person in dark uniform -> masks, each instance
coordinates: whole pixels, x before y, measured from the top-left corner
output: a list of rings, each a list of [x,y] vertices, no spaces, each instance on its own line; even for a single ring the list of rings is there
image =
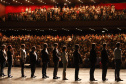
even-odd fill
[[[120,79],[120,71],[121,65],[122,61],[121,63],[122,56],[122,52],[120,48],[120,42],[117,42],[116,47],[114,51],[115,63],[115,81],[119,82],[117,81],[124,81]]]
[[[106,43],[104,43],[103,46],[103,50],[101,52],[101,57],[102,69],[102,80],[105,81],[109,79],[106,79],[107,70],[108,64],[108,54],[106,48]]]
[[[6,46],[7,45],[2,45],[2,50],[0,52],[0,59],[1,69],[0,76],[4,76],[2,77],[6,76],[4,73],[4,68],[6,64],[7,59]]]
[[[41,56],[43,64],[42,69],[42,78],[50,78],[46,75],[46,71],[49,61],[49,54],[47,49],[48,45],[47,43],[44,43],[44,48],[41,52]]]
[[[26,55],[27,57],[25,49],[25,44],[23,44],[22,43],[20,52],[21,60],[20,58],[21,66],[21,71],[22,77],[26,77],[24,74],[24,66],[26,59]]]
[[[73,54],[74,61],[75,69],[75,81],[80,81],[82,80],[78,78],[79,68],[79,64],[82,64],[82,60],[81,56],[79,52],[79,44],[76,44],[75,46],[75,50]]]
[[[95,47],[95,43],[93,43],[92,46],[92,48],[90,52],[90,58],[89,58],[91,66],[90,64],[90,81],[96,81],[98,80],[95,80],[94,75],[95,68],[96,60],[97,60],[96,57],[97,57]]]
[[[8,77],[11,78],[14,76],[11,76],[11,70],[13,57],[14,52],[12,46],[10,45],[9,44],[7,53],[8,63]]]
[[[59,66],[59,61],[62,59],[58,56],[60,56],[60,54],[58,50],[58,43],[56,43],[54,44],[53,57],[54,66],[53,79],[57,79],[61,77],[57,77],[58,68]]]
[[[35,50],[36,50],[36,47],[34,46],[33,45],[32,50],[30,53],[30,58],[31,70],[31,78],[35,78],[37,76],[34,75],[36,66],[37,58],[37,54]]]

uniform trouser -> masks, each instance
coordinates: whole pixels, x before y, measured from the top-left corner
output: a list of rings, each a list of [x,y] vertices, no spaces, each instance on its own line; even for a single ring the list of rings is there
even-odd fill
[[[33,77],[35,72],[36,64],[31,64],[31,77]]]
[[[91,63],[90,72],[90,80],[94,79],[94,75],[95,67],[95,63]]]
[[[66,77],[66,73],[67,63],[63,63],[63,79],[67,78]]]
[[[105,80],[106,79],[107,69],[107,64],[106,63],[102,63],[102,80]]]
[[[120,71],[121,65],[121,61],[122,60],[118,59],[116,60],[115,61],[115,79],[119,79],[120,77]]]
[[[6,64],[6,62],[1,62],[1,69],[0,74],[1,76],[4,75],[4,68]]]
[[[46,71],[48,63],[49,62],[43,62],[42,71],[42,75],[45,76],[46,76]]]
[[[78,80],[78,76],[79,70],[79,64],[76,64],[75,67],[75,80]]]
[[[59,65],[59,61],[55,62],[54,63],[54,68],[53,77],[57,77],[57,74]]]
[[[21,75],[24,76],[24,62],[25,61],[21,60]]]
[[[11,72],[12,62],[8,62],[8,76],[11,76]]]

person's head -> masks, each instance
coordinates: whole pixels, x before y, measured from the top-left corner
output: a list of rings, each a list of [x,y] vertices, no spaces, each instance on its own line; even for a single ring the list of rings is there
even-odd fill
[[[2,50],[6,49],[6,45],[3,44],[2,46]]]
[[[79,44],[76,44],[75,46],[75,50],[78,50],[79,48]]]
[[[12,48],[12,46],[10,44],[8,47],[9,52]]]
[[[103,49],[107,48],[106,47],[106,43],[103,43]]]
[[[94,43],[92,43],[92,49],[95,49],[96,44]]]
[[[54,47],[57,48],[58,48],[58,43],[54,43]]]
[[[25,49],[25,44],[22,44],[21,47],[23,49]]]
[[[35,51],[36,49],[36,47],[34,45],[32,48],[32,51]]]
[[[48,46],[47,42],[46,44],[45,42],[43,46],[45,47],[43,48],[45,48],[49,47]]]
[[[66,46],[63,46],[62,50],[63,52],[66,51],[67,47],[66,49]]]
[[[117,48],[121,47],[120,46],[120,42],[117,42],[116,45]]]

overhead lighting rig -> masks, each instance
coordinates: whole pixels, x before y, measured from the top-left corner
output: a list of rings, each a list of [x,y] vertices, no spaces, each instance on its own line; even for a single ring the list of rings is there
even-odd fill
[[[65,1],[68,2],[70,5],[71,3],[71,2],[67,0]]]
[[[34,4],[34,3],[29,0],[24,0],[29,3]]]
[[[60,3],[56,2],[56,0],[51,0],[53,3],[58,4]]]
[[[83,1],[79,0],[77,0],[81,3],[83,3]]]
[[[1,0],[1,3],[10,5],[10,3],[4,0]]]
[[[37,0],[41,3],[46,4],[43,0]]]
[[[20,4],[22,4],[22,3],[16,0],[14,0],[12,1]]]

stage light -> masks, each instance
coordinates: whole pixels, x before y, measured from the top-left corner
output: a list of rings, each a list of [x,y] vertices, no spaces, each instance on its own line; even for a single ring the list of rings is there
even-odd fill
[[[105,31],[102,31],[102,33],[105,33]]]

